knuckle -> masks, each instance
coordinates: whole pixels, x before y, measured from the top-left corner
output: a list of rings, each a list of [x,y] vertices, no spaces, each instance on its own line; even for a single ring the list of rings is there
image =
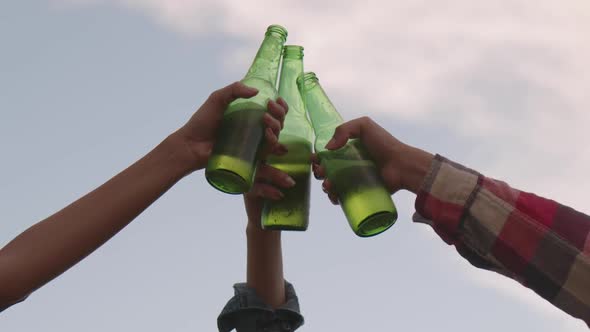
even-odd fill
[[[237,81],[234,82],[229,85],[231,86],[229,86],[232,91],[235,91],[241,87],[241,82]]]
[[[373,126],[375,124],[374,120],[370,117],[369,116],[365,116],[364,123],[367,126]]]
[[[264,183],[265,180],[268,176],[268,170],[266,169],[262,169],[258,172],[257,173],[256,179],[255,181],[260,184],[260,183]]]
[[[280,129],[281,127],[281,122],[279,120],[275,119],[274,118],[273,125],[275,129]]]
[[[260,184],[256,185],[252,188],[250,192],[251,192],[252,195],[256,196],[260,196],[261,192]]]
[[[259,185],[259,195],[262,196],[266,196],[268,189],[266,184],[264,183],[263,183]]]
[[[272,168],[272,173],[273,177],[275,180],[279,180],[283,178],[285,176],[283,172],[278,169],[274,168]]]
[[[209,95],[208,99],[212,101],[215,101],[220,99],[222,92],[222,91],[223,90],[219,89],[214,91]]]

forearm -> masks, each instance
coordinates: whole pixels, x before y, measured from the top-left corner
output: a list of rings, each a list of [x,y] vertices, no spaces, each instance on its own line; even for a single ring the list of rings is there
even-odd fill
[[[29,228],[0,250],[0,290],[2,297],[17,300],[15,297],[25,296],[62,273],[88,255],[108,240],[129,223],[175,183],[190,171],[183,151],[178,149],[172,138],[168,138],[137,162],[98,188],[46,219]]]
[[[262,230],[259,226],[250,224],[247,228],[247,285],[255,290],[260,298],[266,303],[276,308],[285,303],[285,282],[283,274],[281,239],[281,231],[268,231]]]

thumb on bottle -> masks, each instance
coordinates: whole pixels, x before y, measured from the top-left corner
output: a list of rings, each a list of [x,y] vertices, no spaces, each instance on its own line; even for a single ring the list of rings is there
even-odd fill
[[[325,148],[329,150],[333,150],[339,148],[337,141],[335,137],[334,137],[326,144]],[[340,148],[342,146],[341,144]]]
[[[335,132],[331,140],[326,144],[325,148],[329,150],[335,150],[340,148],[344,146],[347,142],[349,138],[349,137],[348,133],[347,133],[342,130],[338,130],[343,127],[338,127]]]
[[[333,136],[331,140],[326,144],[325,148],[329,150],[333,150],[338,149],[342,147],[347,143],[350,138],[358,138],[360,131],[360,122],[356,120],[352,120],[341,125],[336,128]]]
[[[208,101],[216,105],[224,108],[228,106],[230,103],[239,98],[249,98],[254,96],[258,93],[258,89],[247,86],[241,82],[237,81],[225,87],[215,91],[209,97]]]

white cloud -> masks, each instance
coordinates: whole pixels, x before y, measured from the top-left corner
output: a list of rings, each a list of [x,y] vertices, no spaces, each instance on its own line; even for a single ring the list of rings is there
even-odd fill
[[[214,0],[53,0],[74,4],[114,4],[143,12],[165,26],[187,35],[217,33],[242,38],[250,46],[228,55],[228,66],[234,68],[238,64],[241,71],[249,63],[267,25],[278,21],[290,30],[290,42],[305,44],[307,68],[315,70],[335,95],[352,96],[365,108],[414,119],[430,119],[435,115],[440,122],[473,136],[504,134],[534,117],[534,125],[546,124],[543,119],[557,115],[571,119],[560,128],[566,128],[588,118],[585,109],[590,103],[585,87],[590,86],[590,45],[587,41],[590,28],[590,3],[583,0],[570,0],[565,2],[513,0],[506,0],[482,3],[465,0],[427,1],[245,1]],[[514,79],[518,82],[512,95],[490,95],[486,88],[510,89]],[[509,97],[503,100],[492,100],[487,97]],[[529,115],[512,114],[507,111]]]
[[[590,164],[590,132],[585,128],[590,122],[590,42],[590,2],[584,0],[550,1],[511,0],[483,1],[458,0],[420,1],[401,0],[397,1],[336,1],[122,0],[53,0],[58,2],[81,5],[113,4],[141,12],[165,26],[188,36],[215,33],[242,39],[245,43],[227,55],[227,70],[243,72],[253,56],[267,25],[279,22],[290,31],[288,43],[303,44],[306,49],[306,68],[316,71],[340,108],[359,108],[361,113],[376,111],[407,120],[447,127],[473,141],[477,163],[483,166],[481,171],[506,178],[519,187],[545,194],[588,212],[586,195],[583,188],[590,188],[590,180],[584,177]],[[489,285],[522,299],[534,296],[514,285],[495,281]]]
[[[528,81],[545,85],[551,90],[568,99],[589,102],[584,90],[582,74],[590,72],[586,59],[590,56],[590,45],[586,42],[590,28],[590,4],[582,0],[572,0],[560,3],[544,0],[533,3],[523,0],[507,0],[484,3],[464,0],[429,1],[250,1],[208,0],[204,1],[178,0],[56,0],[72,4],[110,3],[141,11],[168,27],[188,35],[216,32],[239,37],[249,41],[254,52],[268,23],[279,22],[291,31],[289,42],[303,43],[307,50],[307,64],[318,71],[334,91],[356,91],[356,95],[375,109],[410,116],[424,116],[436,110],[424,103],[449,87],[440,84],[463,85],[465,77],[485,66],[487,61],[503,60],[508,70]],[[252,52],[239,52],[237,56],[247,63],[251,60]],[[478,96],[466,95],[467,100]]]

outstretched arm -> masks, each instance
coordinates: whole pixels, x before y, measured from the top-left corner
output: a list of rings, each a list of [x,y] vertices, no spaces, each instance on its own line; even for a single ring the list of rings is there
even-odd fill
[[[590,325],[590,217],[554,201],[512,188],[508,184],[484,176],[475,171],[448,160],[402,143],[369,118],[360,118],[346,123],[338,128],[327,148],[337,149],[345,145],[349,138],[359,138],[379,166],[382,178],[391,192],[405,189],[417,194],[415,221],[429,224],[445,242],[455,246],[458,252],[475,266],[499,272],[522,283],[559,308]],[[323,184],[333,202],[337,204],[337,196],[332,193],[329,179]],[[323,169],[318,164],[313,168],[319,178],[324,176]]]
[[[257,169],[256,180],[252,190],[243,197],[248,218],[248,222],[246,230],[247,238],[247,282],[234,284],[235,295],[228,302],[218,318],[218,327],[220,332],[228,332],[235,329],[239,332],[250,331],[294,331],[303,324],[304,320],[300,312],[298,299],[293,286],[284,279],[281,243],[281,232],[261,229],[261,216],[265,199],[272,200],[279,200],[283,197],[280,190],[294,186],[294,182],[286,173],[265,164],[260,164]]]
[[[0,311],[21,300],[32,292],[70,268],[99,247],[128,224],[175,183],[188,174],[205,166],[226,106],[236,98],[248,98],[257,94],[256,90],[245,86],[240,83],[235,83],[213,93],[194,115],[187,124],[171,135],[144,157],[122,172],[98,188],[46,219],[34,225],[22,233],[0,250]],[[277,137],[285,111],[284,106],[272,101],[269,104],[269,112],[273,117],[265,117],[265,124],[273,130],[267,132],[267,140],[270,146],[278,147]]]
[[[6,245],[0,252],[0,308],[4,308],[25,298],[29,294],[73,266],[108,240],[129,223],[176,182],[188,173],[190,160],[178,148],[178,143],[174,142],[175,137],[171,136],[140,160],[98,188],[53,215],[29,228]]]
[[[263,205],[263,198],[278,200],[282,198],[281,191],[268,183],[273,183],[280,187],[286,188],[291,187],[294,182],[287,174],[262,163],[257,173],[257,181],[252,191],[244,195],[245,207],[248,215],[247,236],[247,286],[255,290],[262,300],[275,309],[285,303],[285,282],[283,272],[281,237],[281,231],[269,231],[261,229],[261,216]]]

